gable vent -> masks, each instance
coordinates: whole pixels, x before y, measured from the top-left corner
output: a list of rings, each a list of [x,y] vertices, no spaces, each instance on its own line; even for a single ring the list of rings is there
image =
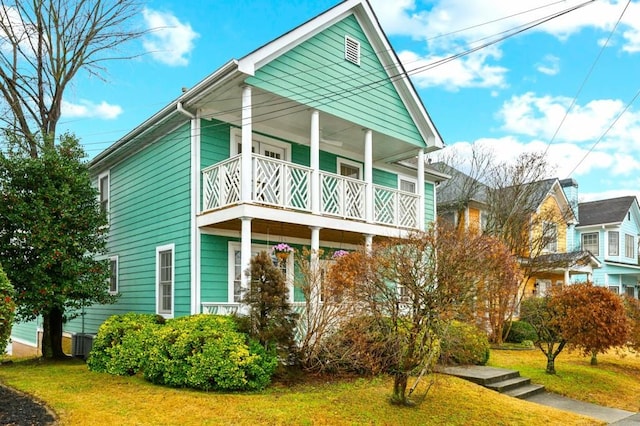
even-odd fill
[[[360,66],[360,43],[355,39],[349,36],[345,36],[345,58],[346,60]]]

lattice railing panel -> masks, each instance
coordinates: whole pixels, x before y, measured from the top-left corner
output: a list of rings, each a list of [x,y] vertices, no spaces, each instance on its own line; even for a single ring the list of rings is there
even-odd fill
[[[365,191],[366,185],[364,182],[350,179],[345,179],[344,184],[344,212],[345,217],[357,219],[365,219]]]
[[[419,197],[414,194],[400,192],[398,195],[398,225],[402,227],[413,228],[419,228],[418,215],[419,211],[418,207]]]
[[[284,187],[283,182],[283,164],[279,162],[260,157],[254,156],[254,180],[255,184],[254,191],[254,201],[275,205],[284,205],[283,200]]]
[[[325,173],[321,173],[321,205],[323,213],[342,216],[343,211],[342,207],[343,203],[341,203],[343,182],[338,175],[332,175]]]
[[[203,170],[203,210],[208,210],[222,207],[226,205],[237,203],[240,199],[240,178],[241,174],[240,165],[240,158],[237,156],[207,168]]]
[[[378,223],[393,225],[395,225],[396,211],[396,192],[387,188],[378,187],[374,187],[374,221]]]
[[[310,210],[310,173],[311,175],[310,169],[289,165],[286,169],[286,175],[287,191],[285,191],[285,202],[286,206],[293,208],[305,210]]]

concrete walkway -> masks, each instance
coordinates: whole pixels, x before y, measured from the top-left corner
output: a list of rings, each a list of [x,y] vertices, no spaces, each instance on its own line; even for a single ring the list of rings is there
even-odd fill
[[[537,392],[525,393],[518,397],[522,399],[531,402],[540,404],[594,418],[618,426],[640,426],[640,413],[636,413],[619,409],[611,408],[572,399],[556,394],[544,391],[541,389]],[[493,383],[515,375],[520,376],[517,371],[485,366],[463,366],[459,367],[445,367],[440,369],[441,373],[453,375],[486,387],[491,388]],[[504,394],[509,395],[507,390]]]
[[[611,424],[622,425],[640,425],[640,418],[636,418],[635,422],[632,418],[640,416],[635,413],[619,409],[611,408],[572,399],[556,394],[548,392],[544,392],[524,399],[524,400],[544,405],[598,419]]]

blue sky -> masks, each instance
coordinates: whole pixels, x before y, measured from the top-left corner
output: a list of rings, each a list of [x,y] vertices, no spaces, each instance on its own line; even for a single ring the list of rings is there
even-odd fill
[[[546,151],[558,178],[574,177],[580,185],[581,201],[628,195],[640,195],[640,100],[632,101],[640,89],[640,1],[507,0],[371,0],[383,28],[412,78],[424,103],[448,147],[464,159],[473,143],[491,148],[499,160],[509,161],[524,151]],[[108,62],[104,81],[81,73],[67,94],[59,129],[72,131],[81,138],[91,158],[181,94],[181,87],[191,87],[233,57],[237,59],[338,3],[327,0],[181,2],[174,0],[148,0],[136,26],[154,30],[143,38],[124,45],[122,51],[140,55],[134,60]],[[443,65],[430,67],[435,61],[497,39],[540,18],[586,3],[584,7]]]

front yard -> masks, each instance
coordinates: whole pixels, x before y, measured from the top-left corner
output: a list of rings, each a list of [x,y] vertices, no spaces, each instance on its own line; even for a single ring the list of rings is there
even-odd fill
[[[59,415],[61,425],[141,425],[265,424],[334,425],[348,424],[459,425],[534,424],[543,421],[552,424],[600,424],[590,419],[504,396],[453,377],[436,375],[436,384],[429,392],[425,400],[415,408],[400,408],[387,403],[392,381],[386,378],[329,380],[315,379],[291,386],[276,383],[261,393],[208,393],[184,389],[174,389],[153,385],[138,377],[120,377],[88,371],[84,362],[74,361],[65,363],[29,361],[0,366],[0,382],[31,394],[44,401]],[[495,356],[494,365],[500,360],[511,357],[505,352]],[[514,358],[526,354],[526,360],[532,352],[514,352]],[[425,386],[420,386],[416,392],[419,398],[424,394]],[[612,372],[622,381],[622,373]],[[559,371],[564,372],[564,365],[559,363]],[[639,394],[627,389],[622,393]],[[604,361],[602,368],[609,368]]]

